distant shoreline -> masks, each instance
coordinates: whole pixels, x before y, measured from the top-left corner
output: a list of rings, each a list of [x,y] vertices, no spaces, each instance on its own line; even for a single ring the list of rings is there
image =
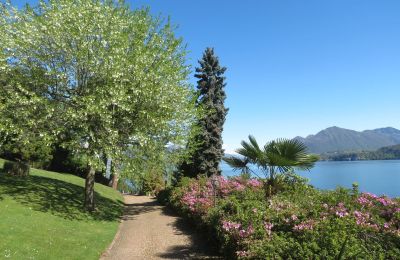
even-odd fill
[[[322,159],[318,161],[320,162],[343,162],[360,161],[391,161],[400,160],[400,158],[391,158],[389,159],[364,159],[348,160],[340,160],[326,159]]]

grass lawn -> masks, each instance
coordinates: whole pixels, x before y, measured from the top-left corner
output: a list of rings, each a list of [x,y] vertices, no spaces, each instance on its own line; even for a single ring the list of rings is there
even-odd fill
[[[88,214],[82,210],[82,203],[84,195],[84,179],[68,174],[63,174],[41,170],[31,169],[31,175],[26,178],[7,177],[0,173],[0,259],[98,259],[100,255],[112,241],[117,230],[122,209],[122,195],[108,187],[99,184],[95,185],[97,211],[92,214]],[[2,168],[4,161],[0,159],[0,168]]]

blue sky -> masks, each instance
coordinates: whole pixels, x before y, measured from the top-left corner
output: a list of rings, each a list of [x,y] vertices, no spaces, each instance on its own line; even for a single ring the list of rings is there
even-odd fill
[[[229,109],[223,136],[226,150],[229,152],[239,146],[240,141],[247,138],[248,134],[253,134],[261,143],[279,137],[306,136],[333,125],[351,129],[360,130],[392,126],[400,129],[399,103],[400,91],[400,1],[338,0],[333,1],[310,0],[241,1],[213,0],[199,1],[177,0],[140,0],[129,2],[133,8],[144,6],[150,6],[152,13],[171,17],[171,21],[178,26],[177,33],[187,44],[190,52],[188,63],[195,67],[205,48],[209,46],[214,47],[222,65],[227,67],[227,99],[226,104]],[[12,1],[20,6],[28,1]]]

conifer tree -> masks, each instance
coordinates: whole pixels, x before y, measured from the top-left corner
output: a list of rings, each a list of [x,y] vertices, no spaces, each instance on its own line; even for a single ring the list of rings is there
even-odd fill
[[[220,175],[221,171],[219,165],[224,154],[222,147],[222,136],[223,126],[228,109],[223,105],[226,98],[224,87],[226,86],[225,79],[223,75],[226,70],[225,67],[220,66],[218,57],[214,53],[214,48],[207,48],[203,55],[202,60],[199,61],[200,67],[196,68],[196,72],[195,77],[199,79],[197,82],[197,88],[199,93],[199,97],[197,101],[197,106],[202,108],[205,112],[198,122],[199,132],[193,137],[192,145],[197,144],[190,163],[184,163],[181,168],[183,174],[190,177],[194,177],[198,175],[205,175],[210,176],[214,174]]]

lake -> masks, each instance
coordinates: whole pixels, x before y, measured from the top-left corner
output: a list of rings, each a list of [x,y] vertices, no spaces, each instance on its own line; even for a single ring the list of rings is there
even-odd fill
[[[316,187],[322,189],[333,189],[338,186],[342,186],[348,188],[352,188],[352,183],[358,182],[360,191],[369,192],[380,195],[384,194],[393,197],[400,197],[400,160],[384,160],[380,161],[376,160],[377,161],[329,161],[317,162],[314,168],[307,172],[298,172],[300,175],[309,179],[311,184]],[[232,170],[227,164],[223,163],[221,167],[224,175],[229,176],[237,175],[239,172],[233,172]]]

